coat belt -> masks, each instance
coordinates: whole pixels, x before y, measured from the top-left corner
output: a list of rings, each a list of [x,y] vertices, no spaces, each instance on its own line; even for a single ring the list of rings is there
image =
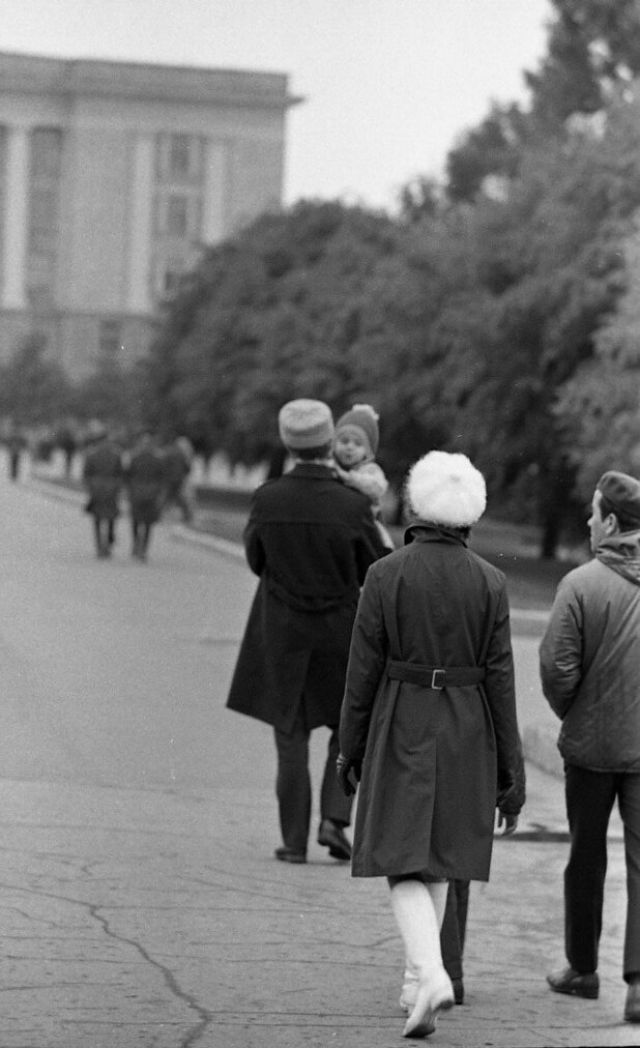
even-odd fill
[[[481,682],[485,679],[485,669],[481,667],[433,667],[420,664],[393,660],[388,661],[386,671],[389,678],[435,690],[441,690],[447,687],[474,685]]]

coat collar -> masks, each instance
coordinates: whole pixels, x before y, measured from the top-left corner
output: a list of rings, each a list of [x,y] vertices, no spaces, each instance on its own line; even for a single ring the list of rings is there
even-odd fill
[[[328,477],[337,477],[331,466],[322,464],[317,462],[305,462],[301,461],[296,463],[289,472],[289,475],[296,478],[302,477],[307,478],[324,479]]]
[[[404,539],[405,546],[415,541],[420,542],[442,542],[464,546],[468,546],[468,540],[464,533],[459,529],[417,521],[408,526],[405,532]]]

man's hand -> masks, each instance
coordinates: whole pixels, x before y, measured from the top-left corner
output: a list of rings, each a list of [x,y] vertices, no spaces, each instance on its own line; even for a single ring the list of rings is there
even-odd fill
[[[356,790],[356,784],[360,781],[361,773],[361,761],[348,758],[339,753],[336,763],[336,770],[338,779],[345,795],[349,797],[355,794]]]
[[[514,833],[518,824],[518,815],[510,814],[499,811],[497,825],[499,829],[504,827],[502,834],[504,837]]]

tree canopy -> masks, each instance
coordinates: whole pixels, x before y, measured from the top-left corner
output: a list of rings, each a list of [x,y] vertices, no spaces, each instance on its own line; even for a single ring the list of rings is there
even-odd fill
[[[445,187],[423,176],[401,192],[397,217],[333,201],[304,201],[281,213],[265,215],[224,243],[210,249],[167,308],[147,365],[149,417],[158,424],[167,419],[205,450],[223,449],[232,461],[250,464],[267,459],[278,450],[276,415],[285,400],[298,396],[322,397],[338,413],[355,401],[369,401],[381,414],[381,463],[399,487],[410,462],[434,447],[467,452],[486,474],[492,505],[513,518],[542,524],[544,554],[552,555],[566,528],[581,519],[587,490],[601,467],[640,469],[638,306],[640,283],[640,119],[631,81],[640,64],[640,2],[554,0],[556,18],[549,29],[549,50],[538,71],[529,75],[531,109],[493,106],[485,119],[450,154]]]

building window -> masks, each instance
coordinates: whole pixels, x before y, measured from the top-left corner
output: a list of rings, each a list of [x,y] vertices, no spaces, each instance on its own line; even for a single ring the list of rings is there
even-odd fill
[[[189,229],[189,201],[184,195],[170,194],[167,199],[166,204],[166,231],[169,236],[181,238],[187,236]]]
[[[155,225],[156,235],[160,240],[171,241],[193,241],[198,242],[200,238],[202,203],[198,195],[167,191],[160,191],[156,194],[155,209]]]
[[[122,322],[116,319],[104,319],[100,321],[99,332],[99,354],[103,356],[116,357],[122,348]]]
[[[199,136],[180,133],[167,133],[158,135],[156,150],[156,169],[158,182],[167,185],[199,185],[202,181],[204,149],[203,139]]]

